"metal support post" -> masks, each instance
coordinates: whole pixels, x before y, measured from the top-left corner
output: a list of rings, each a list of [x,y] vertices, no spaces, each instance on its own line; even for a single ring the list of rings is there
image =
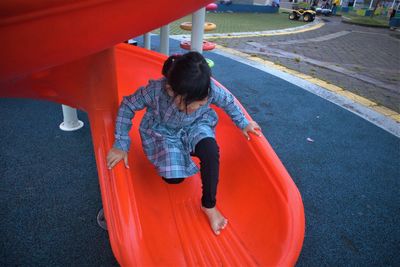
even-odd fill
[[[59,126],[61,130],[66,131],[74,131],[79,129],[83,127],[84,125],[84,123],[82,121],[78,120],[77,114],[77,110],[74,108],[70,107],[66,105],[62,105],[63,115],[64,120]]]
[[[166,55],[169,55],[169,25],[164,25],[166,26],[161,27],[160,34],[160,52]]]
[[[151,50],[151,37],[150,33],[146,33],[143,35],[144,43],[144,48],[149,49],[147,50]]]
[[[193,13],[192,18],[192,23],[191,44],[191,50],[194,51],[201,53],[203,52],[203,40],[204,32],[205,14],[206,8],[204,7]]]

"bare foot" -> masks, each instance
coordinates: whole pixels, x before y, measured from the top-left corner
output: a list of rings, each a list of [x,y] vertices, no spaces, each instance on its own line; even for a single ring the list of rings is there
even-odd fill
[[[209,219],[210,225],[213,231],[216,235],[219,235],[220,234],[220,230],[224,229],[227,226],[228,220],[224,217],[222,215],[216,207],[210,209],[203,207],[202,208],[203,212],[207,215],[208,219]]]

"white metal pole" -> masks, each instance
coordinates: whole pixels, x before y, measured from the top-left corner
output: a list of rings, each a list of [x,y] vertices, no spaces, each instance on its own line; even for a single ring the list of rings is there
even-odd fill
[[[169,25],[164,25],[166,26],[161,27],[160,34],[160,52],[166,55],[169,55]]]
[[[203,49],[202,50],[203,44],[204,29],[205,17],[205,10],[206,12],[205,6],[194,13],[193,12],[192,19],[192,23],[191,44],[191,49],[192,51],[196,51],[200,53],[202,53]]]
[[[391,8],[395,8],[394,7],[396,0],[393,0],[393,2]]]
[[[342,6],[343,0],[340,0],[340,4],[338,5]]]
[[[74,131],[79,129],[83,127],[84,125],[84,123],[82,121],[78,120],[77,114],[77,110],[76,109],[66,105],[62,105],[63,115],[64,121],[59,125],[60,129],[64,131]]]
[[[148,49],[149,51],[151,48],[151,37],[150,33],[146,33],[143,35],[144,43],[144,48]]]
[[[357,0],[354,0],[353,5],[353,10],[356,6],[356,4]]]
[[[370,4],[369,9],[372,9],[373,1],[374,0],[371,0]]]

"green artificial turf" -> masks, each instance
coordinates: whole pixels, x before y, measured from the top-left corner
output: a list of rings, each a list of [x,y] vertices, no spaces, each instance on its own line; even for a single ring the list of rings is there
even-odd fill
[[[245,32],[263,31],[283,29],[304,25],[305,23],[301,21],[292,21],[288,19],[288,14],[282,13],[269,14],[267,13],[206,13],[206,21],[209,22],[215,23],[217,26],[216,30],[207,33],[222,33]],[[170,25],[170,35],[184,34],[188,34],[191,32],[180,29],[179,25],[183,22],[191,22],[191,15],[189,15],[173,22]],[[158,29],[152,32],[155,33],[159,33]]]
[[[388,20],[389,19],[376,16],[371,18],[372,17],[366,16],[360,16],[347,14],[344,16],[342,16],[342,18],[345,22],[352,23],[360,25],[370,26],[381,27],[388,27]]]

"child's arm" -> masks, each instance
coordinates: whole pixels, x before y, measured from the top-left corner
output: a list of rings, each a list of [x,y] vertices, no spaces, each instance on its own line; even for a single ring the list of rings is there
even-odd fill
[[[151,81],[146,87],[142,87],[138,89],[135,93],[129,96],[123,98],[119,108],[118,113],[116,120],[115,133],[115,139],[113,147],[109,152],[107,156],[107,165],[109,169],[113,168],[117,163],[123,159],[127,168],[129,168],[128,163],[127,153],[129,150],[131,141],[129,136],[129,132],[132,126],[132,120],[135,115],[135,111],[141,110],[147,107],[152,107],[154,102],[155,96],[155,86],[156,80],[155,82]]]
[[[259,136],[261,134],[256,130],[260,131],[261,129],[258,124],[254,121],[248,121],[240,107],[236,102],[237,101],[233,95],[228,91],[221,88],[213,82],[211,83],[212,89],[212,103],[220,107],[230,116],[232,120],[236,125],[236,126],[240,128],[245,136],[250,139],[248,133],[251,132]]]

